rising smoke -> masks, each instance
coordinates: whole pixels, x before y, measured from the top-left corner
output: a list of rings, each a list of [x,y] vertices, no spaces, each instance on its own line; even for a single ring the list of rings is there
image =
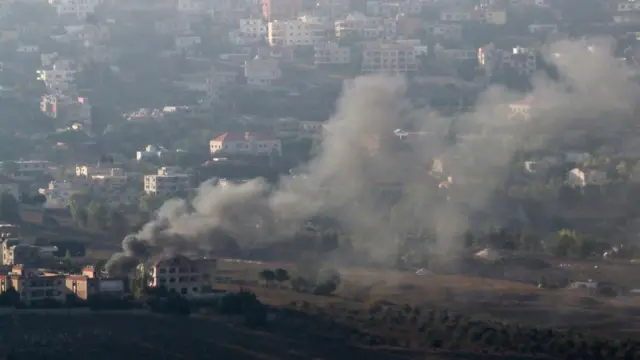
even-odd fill
[[[438,133],[440,124],[450,122],[427,109],[414,109],[406,99],[407,84],[399,77],[371,76],[357,78],[344,90],[335,114],[327,123],[328,132],[318,156],[307,165],[303,176],[288,176],[272,187],[260,178],[239,185],[217,186],[210,182],[203,182],[191,204],[181,200],[170,200],[161,207],[155,219],[144,226],[141,231],[124,239],[122,253],[115,254],[107,264],[107,271],[123,272],[159,253],[189,253],[216,249],[216,239],[209,236],[213,230],[222,230],[238,240],[240,246],[272,241],[290,234],[305,221],[314,215],[327,214],[339,219],[344,227],[364,238],[373,255],[394,252],[393,235],[414,230],[422,224],[434,224],[440,251],[456,248],[453,238],[468,228],[466,214],[451,206],[434,206],[433,197],[438,187],[428,186],[428,173],[434,156],[452,159],[449,173],[454,174],[454,183],[481,176],[486,187],[466,187],[464,195],[470,206],[477,208],[488,207],[491,187],[500,186],[505,174],[504,170],[522,138],[528,136],[540,126],[557,135],[572,127],[606,126],[611,129],[619,125],[599,117],[610,113],[631,114],[640,89],[637,84],[629,80],[629,69],[612,55],[613,43],[603,38],[577,41],[563,41],[552,44],[544,50],[545,59],[559,68],[560,80],[552,81],[543,75],[535,76],[530,95],[543,118],[527,123],[506,119],[506,105],[525,96],[496,86],[490,87],[481,94],[473,112],[460,115],[459,122],[484,126],[485,135],[468,139],[455,146],[446,146],[436,137],[425,136],[413,144],[413,152],[399,151],[394,147],[393,130],[405,126]],[[393,208],[379,202],[376,195],[384,184],[395,184],[405,191]],[[509,137],[494,138],[492,130],[508,127]]]

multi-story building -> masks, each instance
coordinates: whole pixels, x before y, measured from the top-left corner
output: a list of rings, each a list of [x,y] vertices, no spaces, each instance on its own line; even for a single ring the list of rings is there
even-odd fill
[[[124,171],[121,167],[107,166],[100,164],[95,165],[77,164],[76,167],[76,176],[81,177],[92,178],[96,176],[124,176]]]
[[[66,95],[58,92],[56,93],[43,95],[40,102],[41,110],[44,114],[53,119],[61,119],[65,124],[74,123],[81,124],[83,129],[87,131],[91,131],[92,123],[92,107],[86,97],[81,97]]]
[[[262,0],[262,12],[263,16],[267,21],[295,19],[298,16],[302,9],[302,0]]]
[[[346,19],[335,21],[334,25],[336,38],[343,38],[380,39],[378,38],[392,39],[396,36],[397,30],[397,20],[393,18],[368,17],[359,13],[354,13],[346,16]]]
[[[36,179],[49,174],[50,170],[51,163],[49,161],[37,160],[19,160],[12,162],[16,164],[17,169],[14,174],[14,178],[18,180],[23,180]]]
[[[151,175],[144,175],[144,190],[146,194],[168,197],[184,194],[188,191],[190,182],[190,176],[187,174],[163,174],[162,170],[159,170],[159,174]]]
[[[277,60],[268,58],[267,59],[257,58],[245,62],[244,69],[244,74],[248,85],[255,86],[269,86],[273,84],[273,82],[281,78],[282,74]]]
[[[418,63],[415,47],[408,44],[374,42],[366,44],[363,50],[362,69],[363,73],[384,73],[399,74],[417,71]]]
[[[96,7],[100,4],[100,0],[48,0],[49,4],[55,7],[57,12],[58,16],[65,17],[74,17],[78,19],[86,19],[87,15],[95,12]]]
[[[45,206],[49,208],[64,208],[70,205],[71,200],[71,196],[74,192],[81,191],[88,191],[92,185],[89,179],[77,178],[76,179],[70,180],[54,181],[50,182],[47,188],[40,189],[39,192],[46,197],[47,201]]]
[[[268,41],[271,46],[312,46],[319,43],[325,39],[327,34],[327,30],[325,25],[311,20],[301,19],[296,20],[280,21],[272,21],[268,23],[267,30],[267,37]]]
[[[240,19],[240,24],[239,33],[243,36],[247,38],[254,39],[261,39],[267,36],[267,24],[263,19],[257,18],[250,18],[246,19]]]
[[[92,269],[84,269],[81,275],[54,273],[36,269],[21,265],[15,265],[9,274],[0,276],[0,293],[13,288],[20,296],[20,301],[28,305],[42,300],[54,300],[62,303],[77,300],[87,300],[91,297],[98,294],[115,297],[122,297],[126,294],[125,280],[121,278],[107,278],[98,276]]]
[[[153,263],[145,269],[144,265],[139,266],[138,270],[148,279],[148,286],[153,287],[163,287],[170,292],[174,292],[186,296],[196,296],[211,289],[213,284],[212,282],[214,278],[217,267],[217,259],[199,259],[193,260],[183,256],[177,256],[170,258],[162,259]]]
[[[522,47],[514,47],[506,49],[497,48],[494,44],[489,44],[478,49],[477,54],[479,65],[486,71],[489,76],[498,68],[511,67],[521,74],[526,75],[531,75],[537,70],[537,54],[536,50]]]
[[[592,185],[599,186],[603,185],[607,183],[607,175],[605,171],[594,169],[587,169],[573,168],[567,175],[567,184],[571,186],[580,187],[584,187],[588,185]]]
[[[224,133],[210,141],[210,150],[211,154],[235,154],[258,155],[268,155],[274,153],[282,155],[282,147],[281,140],[269,135],[246,132],[244,133]]]
[[[56,60],[51,67],[52,68],[37,70],[36,72],[38,75],[37,79],[43,81],[48,88],[51,88],[60,83],[67,84],[74,83],[76,74],[75,65],[72,61],[68,60]]]
[[[323,65],[340,65],[349,64],[351,61],[351,51],[349,47],[343,47],[336,43],[331,42],[317,45],[314,48],[315,53],[314,58],[314,62],[316,66]]]

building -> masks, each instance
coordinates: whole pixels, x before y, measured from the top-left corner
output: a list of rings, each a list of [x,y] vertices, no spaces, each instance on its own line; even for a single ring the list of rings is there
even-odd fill
[[[256,58],[256,59],[245,61],[244,68],[244,74],[248,85],[253,86],[271,86],[274,82],[282,77],[282,73],[279,67],[278,61],[274,59],[268,59]]]
[[[474,15],[472,12],[460,11],[443,11],[440,15],[440,20],[442,21],[453,22],[464,22],[471,21],[474,19]]]
[[[40,189],[39,193],[46,197],[45,207],[50,208],[65,208],[71,204],[71,195],[77,191],[85,191],[90,188],[90,181],[81,179],[75,179],[72,181],[53,181],[49,183],[47,188]]]
[[[512,103],[507,106],[509,106],[508,119],[516,119],[529,120],[531,116],[531,109],[534,101],[534,97],[529,96],[523,99]]]
[[[252,39],[264,39],[267,35],[267,24],[263,19],[257,18],[251,18],[247,19],[239,19],[240,24],[239,33],[244,37]]]
[[[362,72],[367,73],[382,73],[399,74],[417,71],[418,67],[418,61],[416,51],[414,46],[406,44],[389,43],[373,42],[366,45],[363,50],[362,65]]]
[[[276,20],[283,20],[294,19],[298,16],[302,9],[302,0],[262,0],[262,14],[265,19],[270,22]]]
[[[520,74],[530,76],[537,70],[537,51],[531,49],[518,46],[504,49],[498,48],[492,43],[478,49],[477,55],[479,64],[486,72],[489,76],[498,69],[509,67],[514,69]]]
[[[22,264],[30,266],[36,266],[42,259],[40,247],[22,243],[19,238],[2,238],[1,240],[2,256],[2,265],[11,265]]]
[[[74,17],[78,19],[86,19],[87,15],[95,12],[96,7],[100,4],[100,0],[48,0],[49,4],[55,7],[58,16],[63,17]]]
[[[147,145],[144,150],[136,152],[136,159],[137,161],[141,161],[147,159],[160,158],[164,155],[162,154],[169,153],[167,149],[161,146]]]
[[[270,135],[246,132],[244,133],[224,133],[210,141],[210,150],[211,154],[235,154],[258,155],[268,155],[274,153],[282,155],[282,147],[281,140]]]
[[[37,160],[20,160],[12,162],[16,165],[16,170],[13,177],[18,180],[31,180],[39,178],[49,174],[50,170],[51,163],[49,161]]]
[[[56,60],[52,66],[48,69],[41,69],[36,71],[37,75],[38,75],[37,79],[43,81],[48,88],[51,88],[60,83],[67,84],[74,83],[76,74],[75,65],[72,61],[68,60]]]
[[[170,258],[162,259],[151,264],[146,272],[144,266],[140,266],[138,270],[148,277],[148,286],[153,287],[164,287],[170,292],[174,292],[184,296],[196,296],[200,294],[211,290],[217,267],[217,259],[199,259],[193,260],[183,256],[178,256]]]
[[[613,15],[613,22],[620,24],[635,24],[640,23],[640,3],[632,1],[621,1],[616,4],[615,12],[614,10]]]
[[[594,185],[599,186],[607,184],[607,176],[606,172],[594,169],[585,169],[575,168],[568,172],[567,179],[567,184],[571,186],[580,187],[584,187],[588,185]]]
[[[488,24],[498,25],[502,25],[506,24],[507,18],[507,14],[505,10],[481,10],[478,15],[480,22]]]
[[[76,176],[81,177],[92,178],[96,176],[124,176],[124,171],[121,167],[108,166],[104,166],[100,164],[96,165],[76,165]]]
[[[190,180],[190,176],[187,174],[167,174],[162,168],[158,170],[158,174],[152,175],[144,175],[144,191],[146,194],[166,197],[171,197],[186,194],[189,188]]]
[[[334,28],[336,37],[341,38],[370,39],[391,39],[395,38],[397,31],[397,20],[393,18],[368,17],[359,13],[348,14],[343,20],[335,21]]]
[[[20,295],[20,301],[27,305],[44,300],[53,300],[62,303],[79,300],[87,300],[96,295],[103,295],[121,298],[126,294],[125,280],[121,278],[109,278],[97,276],[95,271],[84,269],[82,274],[77,275],[71,274],[54,273],[21,265],[15,265],[9,274],[0,276],[0,294],[12,288]]]
[[[312,19],[305,19],[301,18],[296,20],[278,21],[269,21],[267,28],[267,38],[270,46],[312,46],[320,43],[326,38],[327,32],[326,26],[322,23],[317,22]]]
[[[176,6],[177,4],[177,10],[181,13],[192,15],[206,13],[208,9],[207,10],[207,5],[204,1],[200,0],[178,0]]]
[[[86,97],[79,97],[70,95],[66,95],[59,92],[43,95],[40,102],[41,110],[44,114],[53,119],[59,119],[65,123],[75,123],[82,124],[83,129],[90,131],[92,124],[92,107]]]
[[[544,35],[556,33],[558,32],[558,26],[555,24],[530,24],[528,27],[530,33],[533,34],[540,34]]]
[[[316,66],[329,65],[343,65],[351,63],[351,49],[348,47],[343,47],[336,43],[332,42],[328,43],[320,44],[314,47],[315,54],[314,55],[314,62]]]

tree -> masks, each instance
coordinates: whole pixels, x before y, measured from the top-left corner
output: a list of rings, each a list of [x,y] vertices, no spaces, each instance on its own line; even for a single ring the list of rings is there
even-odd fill
[[[114,237],[118,238],[122,238],[127,235],[130,231],[130,227],[128,222],[125,216],[121,213],[117,211],[111,211],[108,215],[108,227],[109,231]]]
[[[8,192],[5,192],[0,195],[0,220],[7,222],[14,223],[20,222],[19,205],[17,199],[13,195]]]
[[[274,281],[276,277],[275,278],[275,273],[274,271],[269,269],[265,269],[259,273],[260,278],[265,281],[265,282],[267,286],[268,287],[270,283]]]
[[[282,268],[279,268],[274,271],[275,279],[280,285],[280,287],[282,287],[282,283],[289,280],[291,278],[290,277],[287,270]]]
[[[87,207],[87,222],[90,228],[99,229],[101,230],[106,228],[107,222],[107,211],[105,207],[101,204],[92,200]]]
[[[12,176],[19,170],[19,166],[15,162],[11,161],[3,161],[0,167],[0,171],[5,175],[8,176]]]
[[[140,202],[139,207],[140,212],[145,212],[150,214],[155,212],[157,210],[163,205],[166,200],[163,196],[149,195],[145,195],[140,198]]]

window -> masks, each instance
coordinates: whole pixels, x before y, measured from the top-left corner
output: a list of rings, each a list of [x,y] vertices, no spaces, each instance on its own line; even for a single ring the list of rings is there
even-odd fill
[[[159,272],[160,274],[164,274],[166,273],[166,269],[165,268],[161,268],[160,270],[159,268]]]
[[[192,290],[194,292],[198,292],[198,288],[197,287],[193,287]]]
[[[186,288],[181,288],[181,294],[186,295],[188,293],[188,289]]]
[[[173,273],[172,274],[176,272],[176,269],[174,268],[170,268],[169,271],[169,273]]]
[[[171,283],[175,283],[176,279],[174,278],[170,278],[169,281]]]

